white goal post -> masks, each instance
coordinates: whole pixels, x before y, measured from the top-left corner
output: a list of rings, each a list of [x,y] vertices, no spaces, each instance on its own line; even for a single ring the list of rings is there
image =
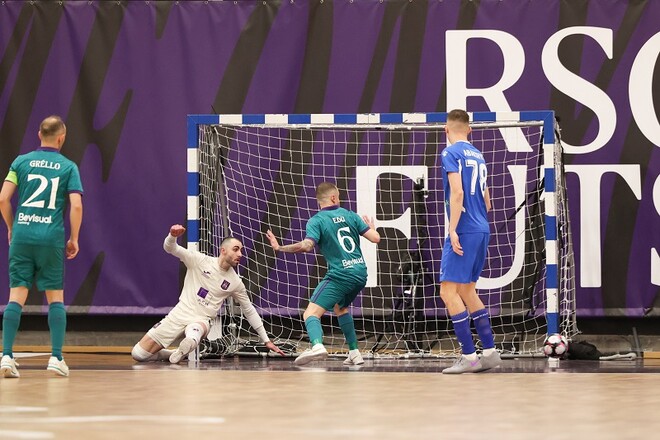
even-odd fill
[[[400,113],[392,114],[318,114],[188,115],[188,200],[187,246],[217,256],[222,238],[231,235],[243,241],[245,257],[238,269],[270,335],[293,350],[308,346],[301,315],[313,290],[325,272],[325,262],[319,253],[274,255],[264,234],[270,228],[284,245],[304,239],[306,222],[318,211],[314,190],[322,181],[331,181],[339,187],[342,206],[373,218],[383,240],[377,245],[361,241],[369,276],[367,285],[351,307],[361,350],[376,355],[443,355],[459,351],[450,320],[438,292],[438,275],[444,235],[445,218],[439,154],[446,144],[445,133],[446,113]],[[489,171],[488,180],[493,208],[490,214],[491,238],[486,265],[476,288],[490,313],[498,350],[518,355],[539,353],[547,334],[561,333],[570,338],[578,333],[575,317],[575,272],[558,125],[551,111],[492,113],[471,113],[471,141],[484,155]],[[228,304],[222,311],[225,336],[231,339],[230,345],[240,352],[242,342],[258,339],[235,306]],[[335,317],[329,314],[323,318],[326,346],[338,353],[348,350]]]

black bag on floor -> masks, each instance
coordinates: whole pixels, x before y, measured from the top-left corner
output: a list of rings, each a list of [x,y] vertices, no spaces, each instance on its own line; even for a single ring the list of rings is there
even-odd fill
[[[574,341],[569,344],[568,355],[568,359],[579,360],[599,360],[602,354],[595,345],[585,341]]]

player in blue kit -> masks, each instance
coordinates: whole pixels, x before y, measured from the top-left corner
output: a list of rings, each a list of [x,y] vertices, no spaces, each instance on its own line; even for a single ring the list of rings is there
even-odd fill
[[[317,187],[316,196],[320,209],[307,223],[305,239],[297,243],[281,246],[271,230],[266,231],[271,245],[275,251],[296,253],[312,251],[317,244],[328,265],[328,271],[314,291],[303,316],[312,347],[299,355],[294,361],[296,365],[301,366],[313,361],[327,358],[328,353],[323,344],[323,332],[320,319],[327,310],[333,310],[348,344],[349,354],[343,364],[350,365],[360,365],[364,362],[358,348],[354,322],[348,308],[367,283],[367,270],[360,246],[360,235],[377,244],[380,240],[380,235],[375,229],[373,220],[365,216],[361,218],[358,214],[340,207],[339,190],[333,183],[323,182]]]
[[[3,317],[3,355],[0,361],[0,370],[5,377],[16,378],[20,376],[13,354],[13,345],[19,327],[22,310],[28,295],[29,288],[36,282],[37,290],[44,290],[49,305],[48,320],[51,337],[52,353],[46,369],[57,375],[68,376],[69,370],[61,355],[66,329],[66,313],[63,302],[64,294],[64,259],[72,259],[79,253],[78,238],[82,220],[82,196],[83,190],[77,165],[59,152],[66,139],[66,127],[59,116],[50,116],[42,121],[38,134],[42,145],[35,151],[17,157],[11,165],[0,192],[0,210],[8,229],[10,296]],[[69,207],[70,239],[65,243],[64,212],[68,203]],[[10,200],[18,188],[18,201],[15,217]]]
[[[490,234],[487,213],[491,208],[490,195],[486,184],[488,173],[486,164],[482,154],[468,140],[468,136],[471,131],[468,114],[462,110],[452,110],[447,117],[446,131],[448,146],[441,152],[443,186],[445,197],[445,205],[449,220],[448,234],[444,244],[440,269],[441,295],[451,317],[455,332],[463,353],[450,368],[444,369],[443,373],[453,374],[482,371],[499,366],[501,362],[499,353],[495,350],[494,341],[489,315],[477,293],[475,287],[485,263]],[[470,327],[470,317],[473,321],[484,350],[481,359],[477,356]]]

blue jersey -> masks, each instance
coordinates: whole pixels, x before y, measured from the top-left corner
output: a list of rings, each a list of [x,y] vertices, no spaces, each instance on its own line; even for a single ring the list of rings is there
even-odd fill
[[[327,275],[339,279],[348,277],[361,280],[367,280],[367,270],[360,246],[360,236],[370,229],[361,217],[354,212],[337,206],[331,206],[321,210],[308,221],[306,228],[306,239],[310,239],[317,244],[328,265]]]
[[[447,215],[451,218],[450,205],[451,192],[448,177],[448,173],[456,172],[460,174],[464,193],[463,204],[464,210],[459,220],[456,231],[458,233],[469,233],[490,232],[487,217],[487,212],[484,197],[488,173],[485,161],[481,152],[468,142],[464,141],[459,141],[443,150],[441,154],[442,162],[442,175]]]
[[[77,165],[63,155],[56,148],[41,147],[34,151],[17,157],[11,165],[9,172],[5,180],[12,182],[17,185],[18,193],[18,201],[12,233],[12,243],[23,244],[32,244],[56,247],[64,247],[65,243],[64,210],[67,205],[69,193],[84,193]]]

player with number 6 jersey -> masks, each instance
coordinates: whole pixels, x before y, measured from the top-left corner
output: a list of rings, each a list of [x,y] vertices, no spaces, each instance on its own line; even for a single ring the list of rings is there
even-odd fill
[[[359,216],[355,213],[339,206],[339,190],[333,183],[323,182],[317,187],[316,196],[320,209],[307,223],[305,240],[281,247],[271,229],[266,232],[271,245],[275,251],[299,253],[312,251],[316,243],[328,263],[328,271],[314,291],[303,316],[312,347],[306,350],[296,358],[295,364],[301,366],[313,361],[325,359],[328,354],[323,344],[323,331],[319,320],[327,310],[334,310],[350,351],[344,363],[348,365],[358,365],[364,362],[358,348],[354,322],[348,308],[366,284],[367,272],[359,241],[361,236],[374,243],[380,242],[380,236],[374,226],[373,219]]]

